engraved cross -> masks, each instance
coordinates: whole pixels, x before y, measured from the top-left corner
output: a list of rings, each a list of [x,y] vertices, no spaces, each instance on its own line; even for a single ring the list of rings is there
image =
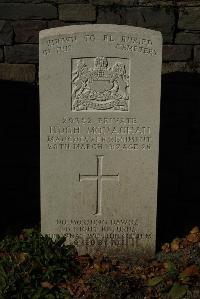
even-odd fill
[[[103,155],[99,155],[98,157],[97,155],[97,175],[80,175],[79,173],[79,181],[96,181],[97,183],[97,193],[96,210],[95,215],[100,215],[102,211],[102,185],[103,181],[117,180],[115,181],[119,182],[119,173],[114,175],[103,175],[103,160],[104,156]]]

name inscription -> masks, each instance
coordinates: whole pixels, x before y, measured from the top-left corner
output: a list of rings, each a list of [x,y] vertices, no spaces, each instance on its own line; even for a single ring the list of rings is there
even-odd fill
[[[152,139],[150,126],[143,126],[138,123],[135,118],[99,118],[95,119],[91,118],[70,118],[64,117],[60,125],[50,125],[48,129],[47,140],[47,146],[48,150],[92,150],[96,149],[101,150],[138,150],[147,151],[151,150]]]

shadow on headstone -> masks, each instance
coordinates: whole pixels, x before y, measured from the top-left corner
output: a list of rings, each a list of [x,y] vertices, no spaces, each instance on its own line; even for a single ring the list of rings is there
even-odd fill
[[[200,106],[200,75],[188,73],[175,73],[162,76],[161,114],[160,137],[158,196],[157,239],[158,249],[162,242],[170,241],[174,237],[184,235],[193,225],[200,225]],[[0,226],[0,235],[10,232],[15,232],[25,227],[31,227],[38,224],[40,220],[40,200],[39,155],[39,108],[38,89],[34,84],[0,81],[1,99],[1,116],[2,122],[1,147],[3,151],[1,162],[1,203]]]

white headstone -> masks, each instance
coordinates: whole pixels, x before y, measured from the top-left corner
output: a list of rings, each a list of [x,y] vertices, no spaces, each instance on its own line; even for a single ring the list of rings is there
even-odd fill
[[[66,242],[76,246],[80,254],[88,253],[93,254],[97,251],[113,255],[130,255],[146,251],[151,253],[155,250],[156,228],[157,183],[159,137],[160,90],[161,72],[161,36],[160,32],[129,26],[107,25],[84,25],[63,27],[40,31],[40,91],[41,125],[41,219],[42,233],[54,237],[58,234],[66,236]]]

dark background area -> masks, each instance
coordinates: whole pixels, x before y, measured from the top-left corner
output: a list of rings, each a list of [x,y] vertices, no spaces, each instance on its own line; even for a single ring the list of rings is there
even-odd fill
[[[19,230],[39,223],[40,215],[40,188],[39,167],[40,153],[39,144],[40,140],[39,135],[39,109],[38,88],[33,84],[14,82],[0,81],[1,99],[2,123],[1,146],[3,151],[0,168],[1,168],[1,204],[0,227],[0,235]]]
[[[200,140],[200,103],[199,99],[200,91],[200,75],[191,73],[174,73],[162,76],[161,110],[160,131],[160,142],[158,192],[158,207],[157,230],[157,243],[169,240],[174,237],[181,236],[188,232],[194,225],[200,225],[200,217],[199,213],[200,209]]]
[[[177,236],[181,236],[194,226],[200,224],[199,212],[200,208],[200,103],[199,99],[200,89],[200,75],[189,73],[174,73],[162,75],[161,111],[160,138],[159,174],[158,189],[157,246]],[[20,229],[39,225],[40,219],[40,187],[39,150],[39,104],[38,85],[27,83],[0,81],[2,121],[1,134],[1,145],[3,152],[0,166],[2,175],[0,229],[1,236],[7,233],[20,231]]]

